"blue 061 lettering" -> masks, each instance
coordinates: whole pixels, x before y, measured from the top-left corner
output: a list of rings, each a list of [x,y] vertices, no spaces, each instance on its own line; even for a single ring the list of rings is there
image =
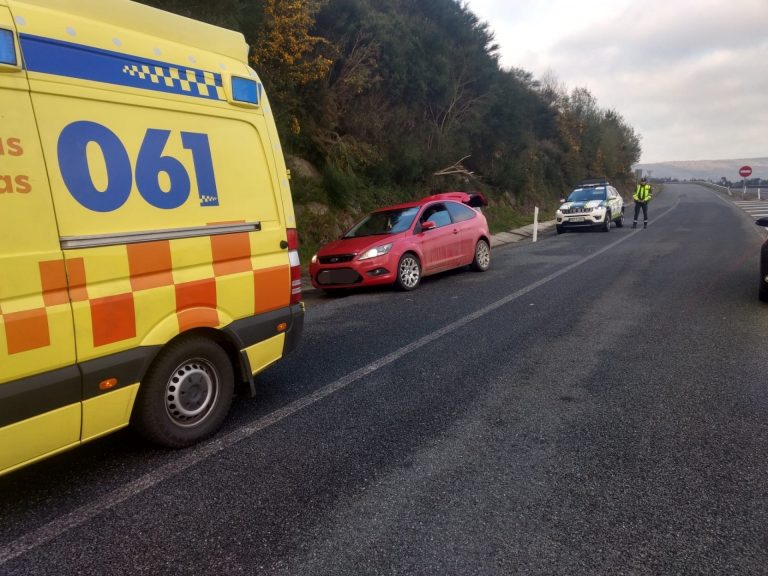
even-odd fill
[[[91,121],[77,121],[66,126],[59,136],[57,148],[58,160],[63,180],[71,195],[85,208],[98,212],[110,212],[118,209],[128,200],[133,186],[134,174],[131,159],[119,137],[107,127]],[[138,191],[147,203],[157,208],[168,210],[177,208],[185,203],[190,195],[191,185],[190,176],[180,159],[162,154],[171,135],[170,130],[147,129],[135,165],[135,180]],[[201,206],[219,206],[218,195],[208,135],[203,133],[181,132],[182,147],[191,152]],[[86,152],[90,143],[96,144],[103,154],[107,175],[107,187],[100,191],[93,182]],[[160,173],[165,173],[170,183],[169,189],[164,191],[160,185],[159,178]]]

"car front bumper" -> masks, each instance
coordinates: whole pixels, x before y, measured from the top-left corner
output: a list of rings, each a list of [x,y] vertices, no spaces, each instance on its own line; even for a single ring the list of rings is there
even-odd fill
[[[396,277],[398,258],[388,255],[377,257],[361,261],[354,261],[336,264],[328,264],[314,263],[310,264],[310,274],[313,287],[320,289],[338,289],[387,284],[395,283]]]
[[[556,216],[556,225],[561,228],[593,227],[604,223],[607,216],[607,212],[600,213],[578,214],[565,214]]]

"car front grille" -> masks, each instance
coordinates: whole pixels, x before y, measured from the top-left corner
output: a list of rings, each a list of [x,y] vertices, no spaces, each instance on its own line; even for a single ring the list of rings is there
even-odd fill
[[[355,254],[342,254],[338,255],[323,256],[317,258],[321,264],[333,264],[349,262],[355,257]]]
[[[579,208],[570,208],[560,211],[564,214],[588,214],[592,212],[592,210],[591,209]]]

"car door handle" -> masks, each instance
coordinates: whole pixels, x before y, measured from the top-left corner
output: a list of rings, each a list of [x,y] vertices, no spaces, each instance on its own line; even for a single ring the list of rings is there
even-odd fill
[[[456,229],[454,229],[453,232],[453,234],[457,234],[460,232]]]

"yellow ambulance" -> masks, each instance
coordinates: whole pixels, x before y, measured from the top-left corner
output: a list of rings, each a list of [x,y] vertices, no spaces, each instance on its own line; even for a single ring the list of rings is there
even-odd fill
[[[185,447],[213,433],[226,417],[237,381],[253,385],[253,376],[294,349],[303,327],[298,241],[289,180],[270,107],[259,78],[249,67],[243,35],[125,0],[0,0],[0,475],[131,424],[148,439],[169,447]]]

